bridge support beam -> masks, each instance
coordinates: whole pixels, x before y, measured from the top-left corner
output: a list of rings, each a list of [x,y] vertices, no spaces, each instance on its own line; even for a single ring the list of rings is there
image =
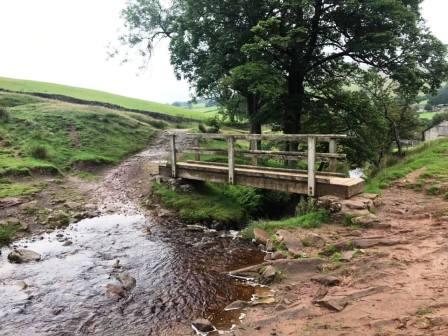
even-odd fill
[[[315,171],[316,149],[316,138],[314,137],[308,137],[308,196],[314,197],[315,195],[315,189],[316,185],[315,176]]]

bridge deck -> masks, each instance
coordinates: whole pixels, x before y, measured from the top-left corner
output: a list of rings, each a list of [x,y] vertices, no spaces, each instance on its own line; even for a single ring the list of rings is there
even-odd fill
[[[248,186],[265,189],[282,191],[301,194],[308,194],[308,174],[297,170],[273,168],[239,165],[235,165],[235,179],[234,184]],[[315,196],[333,195],[344,198],[349,198],[362,192],[364,187],[364,180],[357,178],[350,178],[342,177],[338,174],[324,173],[316,172],[315,181],[316,185],[315,192]],[[220,183],[227,183],[228,179],[229,169],[227,165],[216,163],[209,163],[203,162],[190,161],[186,162],[176,162],[177,177],[194,180],[205,181]],[[167,177],[172,176],[172,167],[168,164],[162,164],[159,168],[160,174]]]

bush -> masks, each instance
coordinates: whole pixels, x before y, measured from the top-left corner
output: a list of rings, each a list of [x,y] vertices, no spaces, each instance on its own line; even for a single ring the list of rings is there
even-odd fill
[[[7,110],[5,109],[7,108],[0,107],[0,122],[8,122],[9,120],[9,114]]]
[[[49,156],[47,147],[43,145],[39,144],[35,145],[32,145],[30,148],[29,152],[32,157],[36,159],[46,160]]]
[[[207,119],[205,123],[206,123],[207,126],[209,126],[208,133],[219,133],[219,132],[221,128],[221,123],[217,116],[215,116],[215,117]]]
[[[18,229],[18,226],[14,224],[8,224],[6,225],[1,225],[0,228],[0,247],[7,245],[11,243]]]

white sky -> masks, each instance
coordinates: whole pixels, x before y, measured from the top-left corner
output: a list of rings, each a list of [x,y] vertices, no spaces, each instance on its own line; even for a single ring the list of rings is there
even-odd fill
[[[0,0],[0,76],[44,81],[96,89],[161,102],[170,103],[176,100],[186,100],[190,98],[188,84],[175,80],[169,58],[166,42],[159,43],[146,70],[142,72],[138,69],[141,61],[121,66],[118,59],[107,60],[107,46],[117,41],[118,33],[122,26],[119,16],[121,9],[125,7],[126,0]],[[434,34],[448,45],[448,26],[445,21],[448,10],[448,0],[425,0],[423,7],[425,17]]]

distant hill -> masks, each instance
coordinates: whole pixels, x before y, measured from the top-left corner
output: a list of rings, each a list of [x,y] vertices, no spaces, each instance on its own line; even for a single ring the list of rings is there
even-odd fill
[[[203,120],[214,116],[215,111],[204,111],[204,109],[186,109],[166,104],[158,103],[135,98],[132,98],[95,90],[50,83],[26,80],[15,79],[3,77],[0,77],[0,89],[3,89],[17,92],[32,93],[41,93],[46,94],[61,95],[83,100],[108,104],[117,105],[125,108],[159,113],[179,117],[198,120]]]

